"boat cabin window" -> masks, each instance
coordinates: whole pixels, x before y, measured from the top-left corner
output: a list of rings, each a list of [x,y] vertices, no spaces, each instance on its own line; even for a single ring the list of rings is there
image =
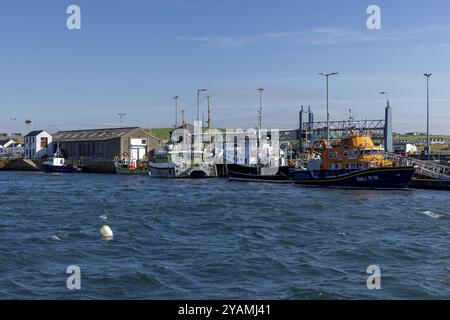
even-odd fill
[[[329,167],[330,170],[339,170],[340,168],[340,164],[338,163],[332,163],[334,164],[330,164]]]
[[[344,151],[344,157],[348,157],[348,151]]]

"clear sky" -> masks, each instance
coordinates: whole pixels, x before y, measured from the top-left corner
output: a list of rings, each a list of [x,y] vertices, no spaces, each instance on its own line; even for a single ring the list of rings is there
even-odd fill
[[[378,92],[388,90],[393,111],[395,131],[426,131],[426,80],[422,73],[431,72],[431,132],[437,134],[450,134],[450,2],[446,0],[418,1],[382,0],[313,0],[281,0],[277,1],[249,0],[44,0],[37,1],[0,0],[0,132],[27,131],[24,121],[32,118],[35,129],[66,129],[110,127],[119,125],[119,112],[127,113],[123,125],[161,127],[174,125],[174,95],[180,96],[180,104],[187,109],[187,120],[193,120],[196,113],[196,89],[207,88],[212,99],[214,125],[228,128],[253,127],[257,124],[256,112],[259,101],[257,88],[264,87],[264,126],[271,128],[294,128],[298,126],[299,105],[311,106],[317,119],[325,119],[325,80],[316,74],[320,72],[340,72],[330,80],[330,119],[347,119],[349,107],[357,119],[383,119],[385,100]],[[82,30],[67,30],[66,25],[66,8],[72,4],[80,5]],[[368,30],[366,9],[371,3],[381,6],[382,30]],[[201,98],[202,112],[206,112],[206,93]]]

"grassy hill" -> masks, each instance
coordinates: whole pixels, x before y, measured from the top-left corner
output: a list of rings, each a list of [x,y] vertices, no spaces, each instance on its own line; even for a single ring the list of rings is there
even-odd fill
[[[168,139],[169,130],[170,131],[174,129],[172,128],[154,128],[150,129],[143,129],[148,132],[152,135],[163,141],[167,141]]]
[[[426,140],[426,135],[412,135],[410,136],[406,135],[402,135],[400,136],[396,136],[394,137],[394,141],[399,140],[407,140],[411,142],[412,143],[417,144],[418,150],[419,153],[423,150],[426,145],[423,140]],[[431,147],[431,152],[436,153],[446,154],[450,154],[449,144],[447,143],[445,144],[433,144],[429,147]],[[450,141],[450,136],[448,135],[430,135],[430,139],[436,138],[440,138],[447,139]]]
[[[163,141],[167,141],[168,139],[169,131],[173,130],[173,128],[154,128],[152,129],[143,129],[143,130],[148,132],[152,135]],[[226,129],[220,128],[215,128],[218,130],[223,132]]]
[[[13,137],[9,136],[5,138],[0,138],[3,140],[8,140],[13,139],[16,143],[20,143],[23,144],[24,142],[24,137],[22,136],[15,136]]]
[[[395,135],[394,140],[412,140],[410,141],[421,140],[426,139],[426,135],[414,135],[416,136],[411,135],[411,136],[406,135],[402,135],[400,136],[396,136]],[[450,141],[450,135],[430,135],[430,139],[435,138],[440,138],[449,139]]]

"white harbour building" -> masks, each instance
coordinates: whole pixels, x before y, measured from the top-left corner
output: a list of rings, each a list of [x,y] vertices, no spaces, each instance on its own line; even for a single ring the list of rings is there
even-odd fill
[[[52,136],[44,130],[38,130],[36,131],[32,131],[24,137],[24,152],[25,158],[32,159],[37,159],[44,158],[48,156],[48,147],[52,140]]]

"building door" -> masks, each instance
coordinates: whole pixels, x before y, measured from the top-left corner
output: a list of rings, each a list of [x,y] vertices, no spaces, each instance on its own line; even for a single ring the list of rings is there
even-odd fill
[[[139,160],[139,149],[137,148],[133,148],[131,149],[130,160],[134,161]]]
[[[138,147],[136,148],[131,148],[130,159],[133,160],[143,160],[146,154],[146,148]]]

